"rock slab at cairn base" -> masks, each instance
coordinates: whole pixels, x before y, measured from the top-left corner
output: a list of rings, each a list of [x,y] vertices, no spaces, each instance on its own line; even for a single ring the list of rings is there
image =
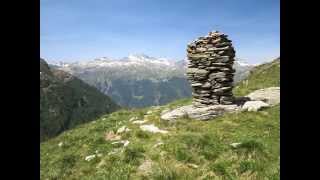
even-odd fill
[[[173,120],[184,117],[199,120],[208,120],[215,117],[227,112],[233,112],[237,111],[241,109],[241,107],[236,105],[215,105],[203,107],[195,107],[192,105],[186,105],[188,106],[183,106],[174,110],[168,112],[163,114],[160,119],[167,120]]]
[[[203,107],[196,107],[192,105],[183,106],[178,108],[171,111],[167,110],[161,114],[161,119],[166,120],[174,120],[180,118],[189,118],[199,120],[208,120],[216,117],[224,113],[228,113],[238,111],[257,111],[263,108],[275,105],[280,103],[280,87],[273,87],[269,88],[261,89],[254,91],[245,97],[251,97],[247,99],[246,98],[240,103],[236,105],[214,105]]]

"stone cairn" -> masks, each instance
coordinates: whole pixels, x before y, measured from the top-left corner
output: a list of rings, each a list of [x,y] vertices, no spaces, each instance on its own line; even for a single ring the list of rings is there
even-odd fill
[[[187,50],[187,56],[189,61],[188,65],[187,74],[188,81],[190,82],[192,88],[193,104],[196,107],[203,107],[213,105],[219,105],[217,104],[228,105],[233,104],[234,100],[232,92],[233,86],[233,79],[235,70],[233,68],[233,64],[235,55],[235,51],[230,40],[229,41],[226,35],[217,31],[213,32],[209,32],[207,36],[198,38],[198,39],[188,45]]]

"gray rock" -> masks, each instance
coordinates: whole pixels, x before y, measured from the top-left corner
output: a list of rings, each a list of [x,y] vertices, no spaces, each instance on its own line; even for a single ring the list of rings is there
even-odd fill
[[[247,111],[257,111],[265,107],[269,107],[270,105],[262,101],[250,101],[250,97],[243,97],[235,99],[231,96],[230,97],[226,96],[222,96],[220,99],[220,103],[224,103],[226,104],[208,105],[215,102],[217,102],[215,98],[207,99],[201,100],[203,99],[194,99],[193,105],[189,105],[180,107],[162,114],[160,119],[170,121],[175,120],[181,118],[185,118],[187,117],[192,119],[201,120],[208,120],[216,117],[221,115],[225,113],[229,113],[238,111],[242,110]],[[252,95],[258,94],[255,98],[262,98],[261,95],[262,92],[265,93],[269,91],[274,92],[280,89],[273,87],[275,88],[268,88],[268,90],[257,90],[258,93],[249,93]],[[266,99],[273,103],[277,102],[274,97],[276,97],[267,93]]]
[[[207,58],[210,56],[206,54],[188,54],[188,57],[194,59]]]
[[[215,47],[211,47],[211,48],[206,49],[209,51],[215,51],[217,49]]]
[[[215,73],[212,73],[209,75],[209,79],[223,78],[226,77],[227,74],[224,72],[219,72]]]
[[[165,120],[169,120],[169,121],[178,119],[179,118],[188,117],[192,119],[201,120],[207,120],[216,117],[225,113],[234,112],[240,109],[240,107],[236,105],[214,105],[205,107],[201,107],[199,108],[192,105],[187,105],[189,106],[183,106],[174,110],[170,111],[166,113],[161,116],[161,119]]]
[[[92,155],[86,156],[85,159],[86,161],[90,161],[96,157],[96,155],[94,154]]]
[[[223,43],[218,43],[214,46],[219,47],[229,46],[233,45],[229,42],[221,42]]]
[[[231,143],[230,146],[234,148],[236,148],[242,144],[243,143]]]
[[[205,82],[201,87],[204,89],[209,89],[211,86],[212,85],[208,82]]]
[[[196,68],[188,68],[187,71],[188,74],[203,75],[207,75],[209,72],[205,70]]]
[[[213,66],[223,67],[224,66],[229,66],[229,63],[220,63],[216,62],[218,63],[212,63]]]
[[[196,51],[199,52],[203,52],[207,50],[208,49],[204,48],[200,47],[201,48],[196,48]]]
[[[206,70],[220,70],[220,67],[206,67]]]
[[[231,87],[220,87],[222,88],[214,89],[213,92],[218,93],[219,93],[219,94],[229,90],[229,91],[233,88]]]
[[[265,107],[269,107],[271,105],[264,103],[266,102],[260,101],[247,101],[247,103],[246,101],[242,107],[242,110],[252,111],[256,111],[260,110],[260,109]]]
[[[216,78],[215,80],[220,83],[229,82],[230,82],[234,81],[230,78]]]
[[[193,87],[199,87],[203,85],[200,83],[195,83],[190,85]]]
[[[157,133],[166,134],[169,132],[165,130],[162,130],[157,127],[153,124],[148,124],[150,125],[141,125],[140,128],[142,131],[148,131],[146,132]]]
[[[230,62],[231,58],[228,56],[222,56],[218,58],[215,58],[211,59],[215,61],[213,62],[220,63],[226,63]]]
[[[272,106],[280,103],[280,87],[269,87],[271,88],[260,89],[253,92],[247,95],[246,97],[250,98],[251,100],[258,101],[262,101]]]

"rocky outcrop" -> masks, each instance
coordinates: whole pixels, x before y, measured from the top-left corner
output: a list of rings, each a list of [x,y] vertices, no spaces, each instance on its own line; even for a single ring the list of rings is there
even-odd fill
[[[262,101],[248,101],[247,103],[246,101],[242,107],[242,110],[253,111],[257,111],[265,107],[269,107],[270,105],[266,103],[265,103]]]
[[[163,114],[160,119],[167,120],[174,120],[180,118],[189,118],[199,120],[207,120],[215,117],[221,115],[226,112],[233,112],[241,109],[239,106],[235,105],[214,105],[203,107],[195,107],[192,105],[186,105]]]
[[[208,120],[216,117],[221,115],[225,113],[230,113],[240,111],[257,111],[263,108],[275,105],[280,103],[280,87],[270,87],[272,88],[260,89],[255,91],[249,94],[248,96],[239,98],[235,98],[235,104],[229,105],[214,105],[202,107],[196,107],[192,105],[183,106],[173,110],[166,110],[161,113],[161,119],[164,120],[169,120],[169,121],[181,118],[189,118],[199,120]]]
[[[257,90],[247,95],[246,97],[250,98],[250,100],[261,101],[262,101],[270,105],[275,105],[280,103],[280,87],[271,87],[269,88],[268,88]]]
[[[220,104],[227,105],[233,104],[233,100],[234,100],[232,92],[234,72],[233,65],[235,55],[235,51],[230,41],[225,34],[216,31],[214,32],[210,32],[207,36],[198,38],[198,39],[188,45],[187,54],[189,61],[187,72],[187,77],[192,87],[193,105],[197,107],[202,107],[212,105],[216,105]]]

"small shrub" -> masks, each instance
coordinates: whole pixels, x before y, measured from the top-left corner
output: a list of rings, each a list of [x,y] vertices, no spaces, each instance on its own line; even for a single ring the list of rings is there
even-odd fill
[[[159,161],[160,157],[160,153],[158,152],[153,152],[150,154],[149,155],[151,159],[151,160],[155,161]]]
[[[55,168],[49,168],[46,175],[43,177],[48,177],[48,179],[53,180],[59,180],[60,178],[60,171],[59,171]]]
[[[204,156],[205,159],[210,160],[214,160],[218,158],[219,154],[218,152],[217,154],[217,152],[213,150],[208,148],[205,148],[201,150],[200,153],[200,154]]]
[[[255,171],[256,168],[254,167],[256,166],[254,162],[252,161],[241,161],[240,164],[239,171],[240,173],[244,173],[248,171]]]
[[[237,147],[240,149],[244,149],[247,150],[245,151],[249,153],[256,152],[264,152],[264,147],[262,143],[255,140],[248,140],[242,143]]]
[[[199,125],[195,125],[190,123],[188,124],[183,124],[184,126],[182,127],[186,129],[186,131],[193,132],[203,132],[203,127]]]
[[[277,172],[273,173],[273,174],[268,176],[268,179],[273,180],[280,180],[280,171],[281,170],[277,169]]]
[[[72,168],[76,162],[76,158],[77,159],[74,155],[67,155],[63,157],[61,163],[62,161],[62,169],[66,169],[65,170]]]
[[[193,133],[189,133],[187,134],[186,134],[181,137],[181,141],[186,144],[189,148],[193,147],[197,148],[202,149],[209,146],[216,146],[214,142],[216,142],[212,134],[202,133],[204,134]]]
[[[105,138],[101,136],[101,137],[98,138],[94,140],[94,144],[104,144],[106,140],[105,139]]]
[[[132,133],[131,132],[127,132],[127,133],[122,134],[122,138],[124,139],[128,139],[132,137]]]
[[[192,157],[186,148],[180,147],[176,149],[175,150],[175,156],[178,161],[184,161],[189,162],[192,158]]]
[[[216,164],[212,166],[212,170],[216,173],[220,175],[226,175],[227,174],[226,165],[222,163],[217,163],[219,164]]]
[[[222,162],[218,163],[211,165],[210,169],[211,167],[211,171],[212,170],[218,175],[224,177],[224,179],[229,179],[227,180],[231,179],[229,180],[233,179],[232,175],[228,172],[228,167],[231,165],[230,162]]]
[[[130,174],[132,173],[133,169],[133,167],[129,165],[121,163],[119,162],[121,161],[117,161],[110,165],[100,169],[99,170],[95,175],[94,177],[90,176],[86,178],[82,178],[84,179],[88,179],[107,180],[129,180],[130,178]]]
[[[139,131],[136,131],[135,136],[142,139],[149,139],[150,137],[150,135],[146,132],[141,130],[137,130]]]
[[[173,166],[168,164],[163,164],[165,165],[160,165],[159,167],[155,168],[153,168],[152,175],[152,179],[157,180],[176,180],[178,178],[178,174]]]
[[[139,158],[143,157],[143,153],[146,151],[142,148],[144,147],[138,146],[132,146],[134,147],[129,147],[125,149],[124,153],[123,158],[122,160],[126,163],[131,163],[135,165],[137,165],[139,162]]]

